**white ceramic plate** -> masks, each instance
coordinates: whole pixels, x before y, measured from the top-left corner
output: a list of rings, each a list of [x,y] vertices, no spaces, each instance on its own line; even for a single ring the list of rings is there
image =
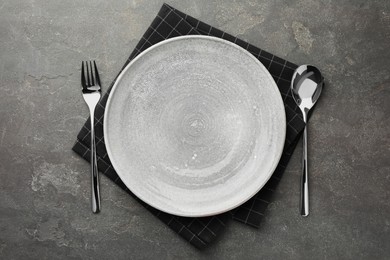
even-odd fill
[[[133,60],[120,74],[110,94],[105,111],[104,136],[109,157],[120,178],[133,193],[146,203],[158,209],[175,215],[196,217],[213,215],[233,209],[248,200],[264,186],[277,166],[284,146],[286,126],[284,106],[276,84],[266,68],[246,50],[222,39],[206,36],[183,36],[161,42],[149,48]]]

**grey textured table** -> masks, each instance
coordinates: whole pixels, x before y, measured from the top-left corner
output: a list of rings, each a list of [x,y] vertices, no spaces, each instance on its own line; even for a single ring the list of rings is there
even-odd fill
[[[220,0],[184,1],[167,1],[174,7],[295,63],[311,63],[320,67],[327,80],[327,85],[309,124],[309,151],[311,178],[311,216],[302,219],[298,211],[301,148],[297,148],[260,229],[256,229],[231,221],[219,241],[201,252],[191,246],[105,177],[101,179],[102,211],[98,216],[90,212],[90,184],[89,165],[71,150],[78,131],[87,118],[88,112],[80,93],[80,60],[97,59],[104,87],[112,80],[164,1],[129,0],[125,1],[18,1],[2,0],[0,6],[0,259],[143,259],[248,258],[284,259],[384,259],[390,256],[390,58],[390,1],[307,1],[224,1]]]

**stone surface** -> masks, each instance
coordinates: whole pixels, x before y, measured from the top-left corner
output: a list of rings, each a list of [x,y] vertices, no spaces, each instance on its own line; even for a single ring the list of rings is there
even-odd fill
[[[345,1],[325,0],[273,1],[171,0],[169,4],[260,47],[299,64],[312,63],[320,67],[328,83],[309,124],[309,163],[311,179],[311,215],[307,218],[299,217],[298,208],[301,147],[297,148],[260,229],[254,229],[232,221],[219,241],[204,251],[197,251],[106,178],[102,178],[102,213],[94,216],[90,210],[89,165],[71,151],[75,136],[87,117],[88,112],[80,93],[80,60],[94,59],[98,61],[104,87],[112,80],[164,1],[129,0],[125,1],[2,0],[0,5],[0,259],[196,259],[200,258],[237,259],[265,258],[270,259],[386,259],[390,254],[390,139],[390,50],[390,2],[353,0]]]

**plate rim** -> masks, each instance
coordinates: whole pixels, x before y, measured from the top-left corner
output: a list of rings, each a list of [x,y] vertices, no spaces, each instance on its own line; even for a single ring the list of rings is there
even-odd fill
[[[206,217],[224,213],[236,208],[243,204],[252,198],[262,189],[272,176],[279,163],[282,156],[286,138],[287,125],[286,118],[286,113],[281,93],[274,79],[266,67],[246,49],[236,44],[221,38],[205,35],[183,35],[161,41],[149,47],[140,53],[122,69],[116,78],[114,83],[110,91],[106,102],[103,120],[103,137],[107,153],[113,168],[121,180],[130,191],[139,199],[148,205],[161,211],[178,216],[185,217]],[[224,210],[216,210],[205,213],[198,213],[188,212],[188,214],[176,211],[168,210],[154,203],[146,202],[143,197],[132,190],[121,175],[115,168],[116,163],[112,154],[108,139],[108,124],[106,119],[108,115],[110,108],[112,97],[120,81],[132,65],[145,55],[154,49],[162,45],[175,41],[179,41],[185,39],[203,39],[221,42],[229,45],[243,52],[258,64],[268,77],[273,87],[278,93],[279,105],[281,108],[283,118],[282,137],[283,143],[280,147],[274,165],[270,168],[270,172],[264,182],[246,198],[239,203],[224,208]]]

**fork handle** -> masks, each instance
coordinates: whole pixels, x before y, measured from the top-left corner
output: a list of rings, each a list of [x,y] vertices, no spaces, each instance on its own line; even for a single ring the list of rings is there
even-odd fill
[[[308,176],[307,149],[307,126],[305,126],[303,134],[303,149],[302,164],[303,170],[302,168],[301,186],[300,207],[300,214],[305,217],[309,215],[309,189]],[[303,118],[305,123],[307,123],[307,112],[306,110],[303,114]]]
[[[99,176],[97,164],[96,145],[95,140],[94,119],[94,110],[93,108],[90,112],[91,130],[91,170],[92,184],[91,195],[92,209],[93,213],[99,213],[100,211],[100,201]]]

